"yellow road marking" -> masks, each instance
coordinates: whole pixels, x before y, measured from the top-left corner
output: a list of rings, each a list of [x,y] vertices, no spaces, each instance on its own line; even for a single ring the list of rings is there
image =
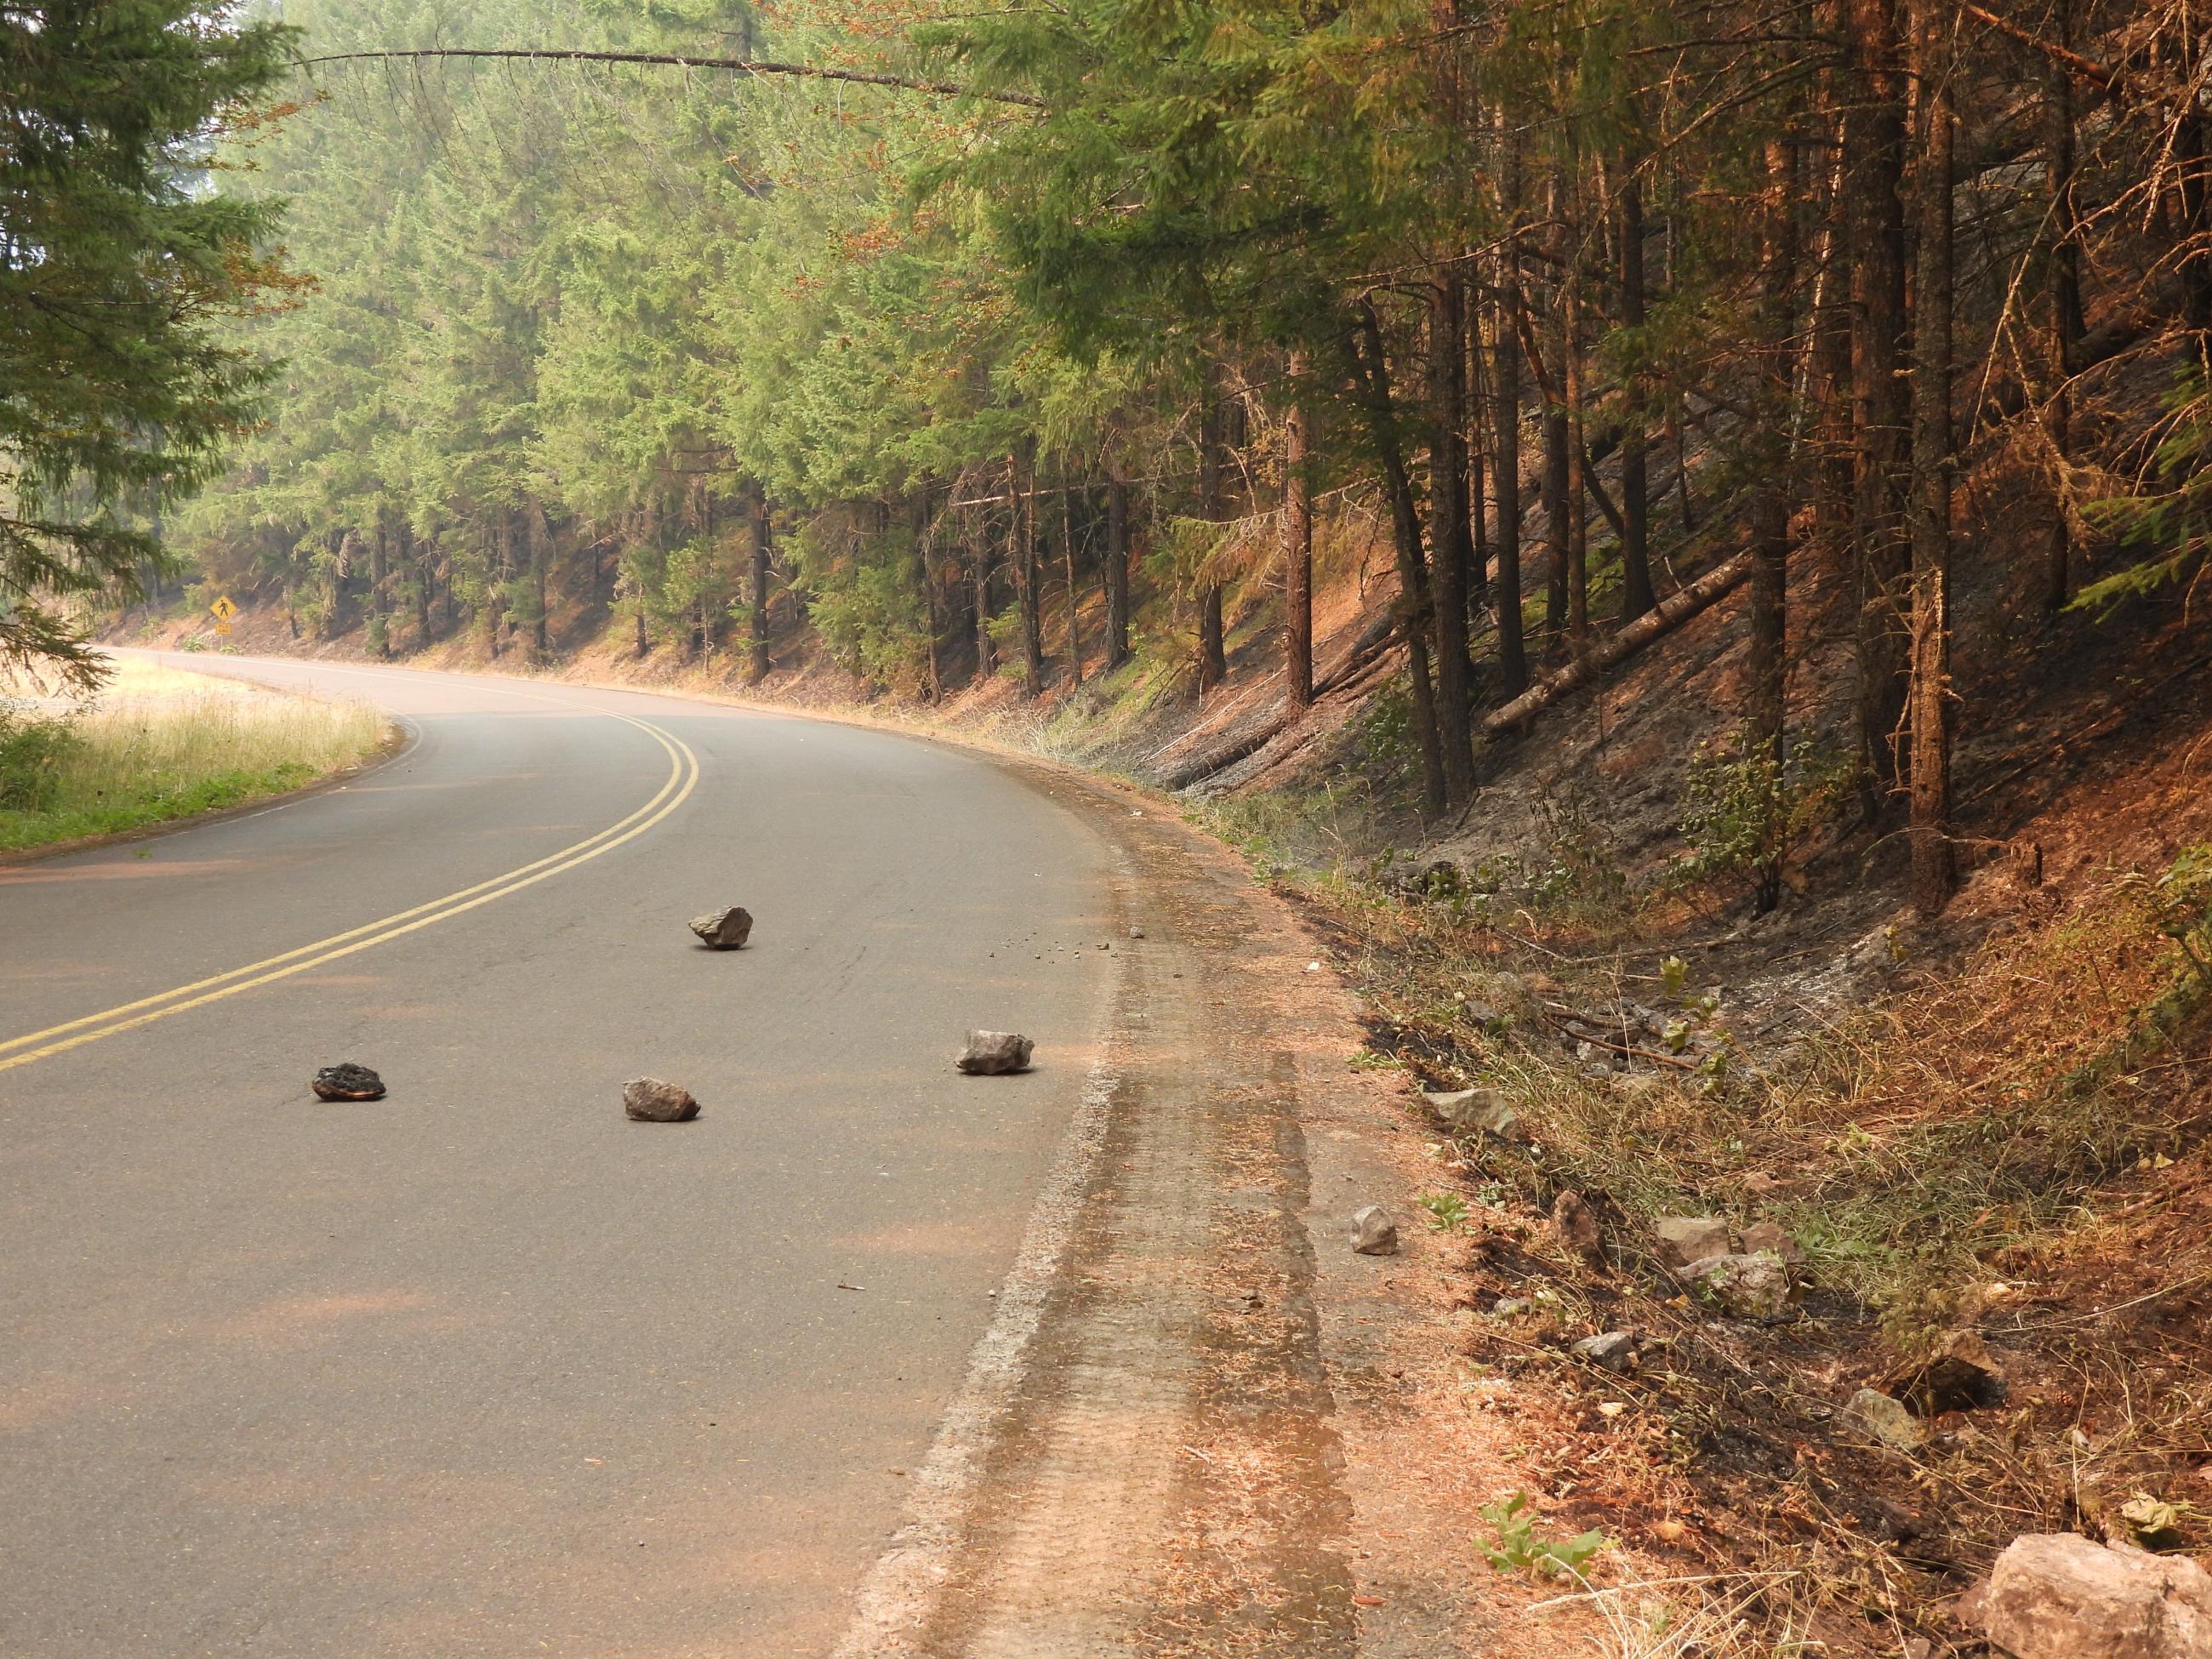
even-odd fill
[[[312,969],[465,913],[594,859],[657,825],[681,806],[699,781],[699,763],[689,746],[660,728],[626,715],[607,714],[653,736],[672,759],[672,773],[653,797],[626,817],[581,842],[512,871],[420,905],[242,967],[72,1021],[0,1042],[0,1073],[22,1066]]]

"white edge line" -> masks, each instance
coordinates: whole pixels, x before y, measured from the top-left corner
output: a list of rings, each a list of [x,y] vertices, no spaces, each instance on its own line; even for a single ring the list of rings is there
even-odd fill
[[[918,1633],[938,1606],[994,1448],[1028,1374],[1030,1346],[1075,1229],[1076,1217],[1100,1159],[1120,1073],[1111,1054],[1119,1042],[1117,1032],[1088,1073],[1083,1092],[1024,1232],[1015,1261],[998,1290],[996,1315],[971,1352],[962,1388],[945,1413],[926,1459],[915,1474],[905,1519],[860,1585],[845,1636],[833,1652],[833,1659],[890,1659],[914,1652],[908,1638]]]

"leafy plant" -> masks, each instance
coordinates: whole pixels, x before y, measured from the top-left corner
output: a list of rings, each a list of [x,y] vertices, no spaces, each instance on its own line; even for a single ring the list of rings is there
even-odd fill
[[[1692,850],[1674,867],[1675,878],[1684,883],[1729,876],[1748,878],[1758,914],[1766,914],[1779,902],[1784,863],[1829,821],[1856,778],[1856,762],[1808,738],[1799,740],[1782,763],[1741,733],[1718,745],[1699,744],[1690,758],[1682,806],[1681,835]]]
[[[63,765],[82,744],[82,740],[69,721],[40,717],[0,705],[0,808],[33,813],[50,809],[58,793]]]
[[[1539,1536],[1529,1497],[1517,1490],[1499,1501],[1482,1506],[1477,1512],[1496,1529],[1496,1543],[1477,1542],[1477,1547],[1495,1571],[1530,1571],[1542,1577],[1565,1576],[1581,1579],[1584,1565],[1614,1542],[1596,1528],[1565,1540]]]
[[[2178,944],[2197,980],[2212,985],[2212,843],[2186,847],[2155,882],[2135,882],[2138,899],[2154,928]]]
[[[1613,860],[1605,839],[1581,805],[1544,799],[1536,812],[1547,840],[1547,861],[1535,873],[1532,884],[1534,896],[1541,902],[1571,912],[1599,913],[1619,908],[1627,898],[1627,877]]]
[[[1455,1235],[1466,1230],[1472,1212],[1465,1200],[1460,1194],[1447,1192],[1421,1195],[1416,1201],[1428,1214],[1431,1230],[1447,1234]]]

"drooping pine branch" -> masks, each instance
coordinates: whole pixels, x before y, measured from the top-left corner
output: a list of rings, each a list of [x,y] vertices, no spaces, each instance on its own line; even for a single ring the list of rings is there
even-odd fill
[[[1043,99],[1024,93],[981,91],[957,83],[907,77],[888,74],[762,60],[576,49],[487,48],[449,48],[356,52],[301,59],[301,68],[342,62],[453,58],[576,61],[736,71],[755,75],[778,75],[911,90],[942,96],[972,96],[995,102],[1041,109],[1047,106]]]

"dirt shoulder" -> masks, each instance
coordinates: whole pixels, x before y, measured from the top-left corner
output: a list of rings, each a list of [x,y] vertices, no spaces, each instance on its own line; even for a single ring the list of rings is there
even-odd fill
[[[1036,1296],[1014,1358],[988,1342],[907,1527],[870,1586],[843,1659],[879,1655],[1373,1656],[1411,1659],[1476,1650],[1504,1658],[1553,1649],[1589,1610],[1527,1615],[1546,1588],[1489,1572],[1470,1547],[1477,1507],[1522,1486],[1510,1418],[1473,1410],[1464,1366],[1439,1334],[1459,1293],[1451,1243],[1416,1223],[1432,1139],[1407,1112],[1397,1082],[1361,1068],[1361,1008],[1294,913],[1221,846],[1162,811],[1158,799],[1053,765],[1015,761],[1039,787],[1094,824],[1115,856],[1110,938],[1120,975],[1111,1036],[1093,1074],[1093,1114],[1073,1133],[1058,1216],[1043,1211],[1054,1268],[1028,1288],[1019,1268],[1007,1294]],[[1352,1215],[1377,1203],[1398,1225],[1395,1255],[1355,1253]]]

